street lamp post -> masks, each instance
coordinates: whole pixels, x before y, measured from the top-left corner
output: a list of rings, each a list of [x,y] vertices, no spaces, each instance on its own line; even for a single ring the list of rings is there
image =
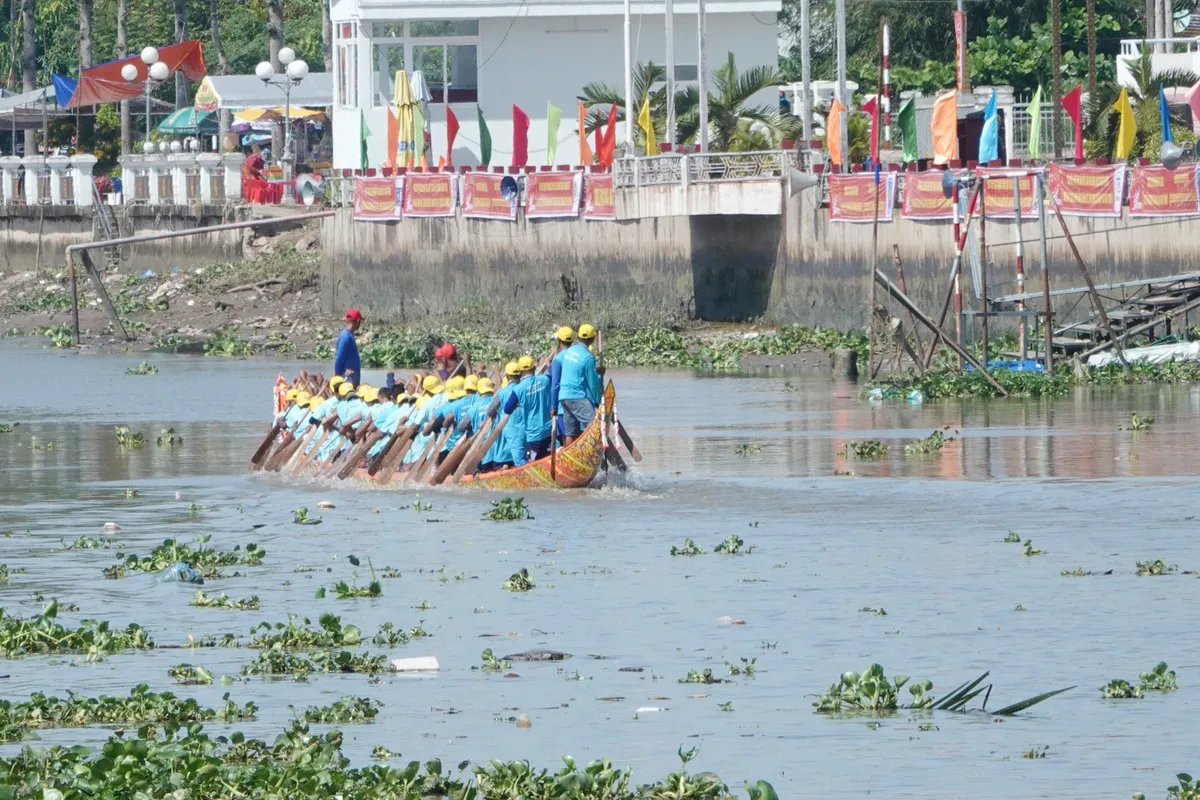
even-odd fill
[[[293,48],[283,47],[278,54],[279,61],[284,67],[284,74],[281,80],[273,80],[277,74],[270,61],[259,62],[254,73],[264,84],[278,87],[283,91],[285,99],[285,124],[283,152],[279,160],[283,168],[284,178],[284,198],[291,201],[293,197],[293,179],[295,156],[293,149],[290,115],[290,94],[293,88],[301,83],[309,75],[309,68],[305,60],[297,59]]]
[[[148,46],[141,51],[141,59],[147,68],[147,78],[144,83],[146,137],[143,147],[143,152],[149,154],[153,152],[153,146],[150,140],[151,134],[151,117],[150,106],[153,87],[166,80],[170,72],[169,67],[159,59],[158,49]],[[138,81],[139,73],[136,64],[130,63],[123,66],[121,70],[122,77],[129,83]]]

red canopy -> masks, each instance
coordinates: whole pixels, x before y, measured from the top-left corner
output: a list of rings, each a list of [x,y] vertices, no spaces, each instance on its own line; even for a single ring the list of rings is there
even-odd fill
[[[67,105],[68,108],[93,105],[141,97],[149,69],[141,59],[141,54],[106,63],[83,71],[80,76],[77,89]],[[171,72],[181,71],[190,81],[198,81],[207,74],[200,41],[192,40],[159,48],[159,60],[165,63]],[[127,82],[120,73],[125,64],[133,64],[138,70],[137,81]]]

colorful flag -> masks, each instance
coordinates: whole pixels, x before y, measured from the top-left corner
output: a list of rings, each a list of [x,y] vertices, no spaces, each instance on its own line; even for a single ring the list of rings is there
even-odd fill
[[[513,124],[512,167],[525,167],[528,162],[528,133],[530,126],[530,121],[526,113],[515,104],[512,106]]]
[[[637,120],[639,126],[645,134],[645,150],[647,155],[654,155],[658,153],[658,150],[650,107],[650,99],[648,95],[644,101]]]
[[[618,114],[615,103],[610,109],[605,133],[603,141],[603,152],[598,154],[601,163],[606,166],[611,167],[613,163],[615,155],[616,129],[617,118]]]
[[[949,90],[939,95],[934,104],[931,122],[931,134],[933,149],[933,164],[942,165],[958,159],[957,116],[957,90]]]
[[[838,98],[833,97],[826,120],[826,147],[830,155],[831,163],[839,167],[844,163],[841,145],[841,113],[846,109]]]
[[[997,99],[994,89],[984,111],[984,121],[980,136],[979,145],[978,159],[981,164],[987,164],[999,158]]]
[[[382,167],[393,168],[404,165],[398,162],[399,132],[399,123],[396,112],[392,109],[385,107],[386,135],[386,155]]]
[[[557,143],[558,131],[561,120],[561,110],[548,101],[547,108],[547,130],[548,134],[547,147],[547,165],[554,165],[557,152]]]
[[[1193,117],[1193,126],[1196,122],[1200,122],[1200,80],[1185,93],[1185,98],[1191,109]]]
[[[579,162],[581,166],[592,165],[594,158],[594,154],[587,141],[586,122],[586,110],[583,101],[578,101],[578,126],[579,148]],[[599,145],[599,127],[596,131],[597,137],[597,145]]]
[[[483,115],[481,107],[477,106],[477,112],[479,129],[480,145],[480,161],[483,166],[489,166],[492,153],[492,143],[490,133]]]
[[[1083,148],[1083,132],[1081,108],[1081,85],[1077,85],[1060,100],[1060,104],[1074,123],[1075,131],[1075,146],[1074,158],[1081,161],[1084,157]]]
[[[415,133],[413,143],[413,161],[414,165],[427,166],[425,159],[425,143],[424,130],[425,122],[421,107],[419,103],[414,104],[412,112],[413,128]]]
[[[446,109],[447,117],[447,150],[445,159],[448,164],[453,164],[453,153],[454,143],[459,130],[459,123],[451,108],[447,105]]]
[[[915,162],[918,158],[918,152],[916,132],[915,98],[910,97],[899,110],[897,117],[897,122],[901,135],[903,151],[903,161],[908,162]]]
[[[361,169],[365,170],[369,168],[368,141],[371,134],[365,118],[365,113],[360,109],[360,155]]]
[[[1160,119],[1162,132],[1161,134],[1163,142],[1173,142],[1173,140],[1170,123],[1170,113],[1163,85],[1160,84],[1159,91],[1159,97]]]
[[[1115,156],[1117,160],[1126,160],[1131,154],[1136,140],[1136,123],[1132,107],[1128,98],[1127,90],[1122,88],[1117,100],[1111,108],[1119,113],[1119,124],[1116,142],[1116,149]]]
[[[1027,109],[1031,121],[1029,138],[1028,151],[1031,159],[1038,159],[1040,155],[1041,115],[1041,87],[1038,86]]]
[[[870,115],[870,120],[869,137],[871,157],[872,162],[877,163],[879,159],[877,134],[879,119],[879,105],[876,97],[873,97],[862,104],[862,110]]]

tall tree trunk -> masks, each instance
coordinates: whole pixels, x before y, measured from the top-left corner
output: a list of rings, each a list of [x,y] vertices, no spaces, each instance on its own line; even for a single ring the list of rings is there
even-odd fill
[[[16,42],[18,29],[17,0],[9,0],[9,40],[8,44],[9,50],[9,62],[5,85],[10,90],[14,87],[16,78],[17,48]]]
[[[22,34],[22,85],[24,91],[31,91],[37,88],[37,56],[35,32],[34,0],[21,0]],[[36,154],[37,144],[37,130],[26,130],[24,137],[26,157]]]
[[[322,12],[322,36],[324,68],[326,72],[332,72],[333,68],[333,28],[331,20],[330,7],[330,0],[321,0]]]
[[[1061,71],[1061,17],[1060,0],[1051,0],[1052,51],[1051,56],[1052,94],[1054,101],[1052,106],[1053,134],[1053,151],[1055,159],[1061,157],[1063,143],[1062,138],[1062,106],[1058,101],[1062,96]]]
[[[283,6],[283,0],[267,0],[267,28],[269,55],[269,59],[277,72],[281,71],[282,66],[279,60],[279,52],[283,46],[284,25]]]
[[[94,60],[92,31],[93,13],[93,0],[80,0],[79,7],[79,64],[80,72],[93,66]],[[77,109],[79,124],[79,130],[77,148],[78,152],[88,152],[91,148],[94,136],[94,116],[82,114],[82,109]]]
[[[1096,48],[1097,44],[1095,22],[1095,0],[1087,0],[1086,5],[1087,23],[1088,67],[1088,91],[1090,96],[1094,97],[1097,91],[1096,74]]]
[[[126,26],[127,22],[127,0],[117,0],[116,12],[117,16],[116,47],[116,53],[118,60],[127,57],[128,51]],[[131,150],[132,136],[132,127],[131,108],[129,99],[120,102],[121,132],[121,155],[129,154]]]
[[[187,39],[187,0],[174,0],[174,41],[179,44]],[[177,71],[175,77],[175,102],[177,110],[189,106],[187,77],[181,71]]]
[[[220,30],[220,21],[219,0],[209,0],[209,18],[213,45],[217,55],[219,70],[222,75],[230,75],[230,66],[223,45]]]

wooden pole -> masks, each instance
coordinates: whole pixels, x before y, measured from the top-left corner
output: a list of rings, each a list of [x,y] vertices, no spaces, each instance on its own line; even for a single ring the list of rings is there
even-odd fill
[[[1018,294],[1025,294],[1024,257],[1023,234],[1021,211],[1021,199],[1019,185],[1019,176],[1013,176],[1013,193],[1015,220],[1015,228],[1017,235],[1016,275],[1017,289]],[[1027,357],[1026,319],[1023,315],[1020,319],[1019,336],[1019,347],[1020,357],[1023,362]],[[1017,310],[1024,312],[1026,303],[1022,299],[1017,305]]]
[[[1053,360],[1052,343],[1053,333],[1052,310],[1052,301],[1050,291],[1049,272],[1047,250],[1047,230],[1045,204],[1046,186],[1044,181],[1040,175],[1035,177],[1037,189],[1037,198],[1039,218],[1039,243],[1042,272],[1043,304],[1043,327],[1045,371],[1048,375],[1053,375]]]
[[[989,360],[988,316],[989,312],[988,293],[988,256],[986,246],[986,181],[982,181],[980,196],[980,256],[981,278],[979,309],[981,313],[980,320],[980,328],[982,351],[982,359],[985,365]]]
[[[919,331],[911,311],[909,311],[908,315],[914,338],[918,357],[915,363],[922,375],[925,372],[924,367],[925,359],[924,348],[920,338]],[[899,249],[898,244],[893,244],[893,257],[897,274],[897,282],[899,287],[903,292],[907,293],[906,285],[903,272],[902,261]]]
[[[67,263],[70,295],[71,299],[71,314],[73,337],[73,342],[77,347],[80,343],[79,304],[77,285],[77,280],[74,257],[72,253],[67,251]]]
[[[961,302],[960,283],[959,279],[966,240],[977,203],[981,194],[981,186],[977,185],[974,189],[969,200],[966,221],[956,242],[955,257],[952,267],[948,292],[942,308],[938,323],[939,328],[943,325],[952,299],[956,299],[956,315],[961,321]],[[928,370],[937,348],[935,338],[926,354],[924,368]],[[960,339],[956,339],[961,348],[962,343]],[[962,365],[960,360],[960,369]]]

